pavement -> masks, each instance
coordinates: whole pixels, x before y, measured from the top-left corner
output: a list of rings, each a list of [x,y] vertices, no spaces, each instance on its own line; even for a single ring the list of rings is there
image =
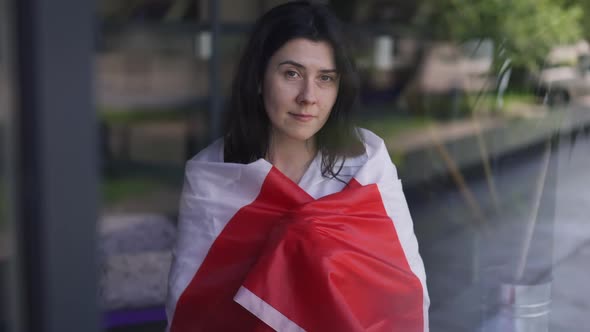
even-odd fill
[[[587,277],[589,270],[590,252],[590,140],[587,136],[579,140],[574,146],[564,149],[560,156],[558,178],[554,235],[554,244],[555,250],[553,270],[552,291],[551,331],[590,331],[590,290],[587,286]]]
[[[590,166],[590,136],[581,134],[574,140],[567,135],[550,154],[538,153],[527,160],[496,165],[493,174],[499,196],[499,210],[491,198],[488,182],[483,179],[466,183],[484,215],[483,224],[476,221],[460,191],[453,190],[434,192],[432,200],[416,205],[410,204],[426,268],[431,299],[431,331],[476,331],[480,332],[503,331],[590,331],[590,292],[586,286],[590,253]],[[547,289],[547,294],[536,298],[530,294],[521,298],[526,305],[519,305],[518,296],[504,297],[505,285],[524,285]],[[563,130],[570,130],[573,124],[580,124],[580,112],[590,112],[577,107],[570,107],[565,112],[561,124]],[[528,309],[530,315],[521,315]]]

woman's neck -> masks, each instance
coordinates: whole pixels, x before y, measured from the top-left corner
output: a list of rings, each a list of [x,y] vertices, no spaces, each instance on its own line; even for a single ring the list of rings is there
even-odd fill
[[[317,151],[314,140],[310,139],[306,141],[295,140],[287,138],[271,137],[268,151],[266,159],[270,162],[285,175],[293,181],[298,184],[309,165],[314,158]]]

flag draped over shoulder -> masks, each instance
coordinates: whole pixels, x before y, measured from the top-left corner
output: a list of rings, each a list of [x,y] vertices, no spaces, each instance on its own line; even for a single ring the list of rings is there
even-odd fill
[[[221,140],[216,142],[187,163],[186,179],[181,200],[178,235],[169,280],[167,310],[170,332],[206,331],[427,331],[429,298],[426,290],[425,275],[408,209],[396,171],[381,139],[367,130],[360,130],[366,149],[365,155],[346,160],[339,177],[342,181],[321,177],[321,156],[316,157],[298,185],[263,159],[247,164],[223,163],[223,149]]]

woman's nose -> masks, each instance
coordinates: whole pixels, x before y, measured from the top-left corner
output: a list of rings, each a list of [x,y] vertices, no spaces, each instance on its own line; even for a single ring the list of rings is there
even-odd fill
[[[313,80],[303,80],[301,88],[297,97],[297,103],[302,104],[314,104],[318,101],[317,100],[316,92]]]

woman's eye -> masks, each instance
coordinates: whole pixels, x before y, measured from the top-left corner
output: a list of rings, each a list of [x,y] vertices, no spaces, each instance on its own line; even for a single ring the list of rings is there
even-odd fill
[[[297,78],[299,76],[297,72],[293,71],[287,71],[286,74],[287,77],[290,78]]]
[[[330,82],[334,81],[334,78],[331,76],[327,75],[323,75],[319,77],[322,82]]]

